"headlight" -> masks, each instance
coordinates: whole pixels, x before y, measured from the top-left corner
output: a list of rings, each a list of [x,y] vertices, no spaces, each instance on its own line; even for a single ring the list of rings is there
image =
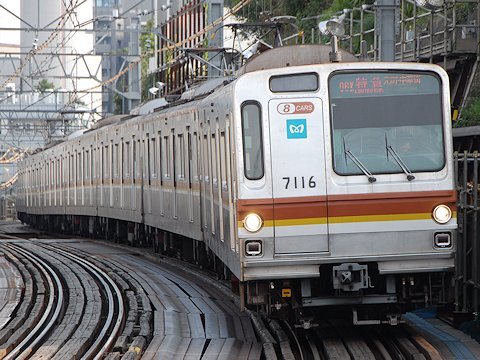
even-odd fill
[[[432,214],[435,221],[440,224],[444,224],[448,222],[451,218],[452,217],[452,213],[449,207],[445,205],[439,205],[434,209]]]
[[[254,213],[250,213],[244,218],[243,223],[244,228],[248,231],[253,233],[254,232],[258,232],[256,231],[260,230],[263,225],[263,221],[259,215]]]

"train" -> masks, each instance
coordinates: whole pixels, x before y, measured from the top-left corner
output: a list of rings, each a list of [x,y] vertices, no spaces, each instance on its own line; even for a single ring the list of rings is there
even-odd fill
[[[313,314],[345,311],[355,324],[399,323],[405,310],[449,297],[448,289],[437,290],[439,281],[449,284],[455,265],[456,234],[456,195],[452,154],[449,77],[441,67],[427,63],[365,62],[340,49],[334,58],[327,45],[296,45],[270,49],[250,59],[234,76],[219,77],[201,84],[151,110],[113,116],[32,154],[19,164],[16,207],[20,221],[51,231],[63,231],[143,246],[214,269],[220,278],[230,279],[240,296],[241,306],[262,310],[273,316],[293,316],[297,325],[307,329],[314,325]]]

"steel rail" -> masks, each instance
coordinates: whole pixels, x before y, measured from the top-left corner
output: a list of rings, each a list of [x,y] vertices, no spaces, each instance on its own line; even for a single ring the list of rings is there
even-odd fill
[[[10,244],[6,246],[10,250],[21,254],[34,263],[39,270],[43,273],[50,289],[49,294],[49,298],[47,307],[42,317],[33,330],[28,333],[24,340],[19,343],[4,359],[7,360],[26,356],[31,353],[32,349],[36,347],[44,338],[47,334],[54,326],[58,319],[65,300],[63,294],[63,286],[58,275],[47,263],[37,256],[31,254],[26,250],[16,245]]]
[[[309,347],[312,354],[312,359],[315,360],[321,360],[322,358],[318,349],[318,347],[315,341],[311,336],[306,333],[305,336],[305,338],[307,342]]]
[[[107,317],[101,330],[95,341],[90,347],[88,351],[80,359],[101,359],[106,352],[113,346],[120,332],[123,321],[125,317],[125,310],[123,302],[123,298],[120,290],[116,283],[100,268],[88,261],[78,256],[63,250],[55,248],[56,252],[72,259],[85,268],[87,272],[96,277],[105,289],[108,301],[108,312]],[[114,327],[107,338],[107,334],[115,321]],[[117,315],[116,320],[114,319],[115,313],[115,304],[117,307]]]

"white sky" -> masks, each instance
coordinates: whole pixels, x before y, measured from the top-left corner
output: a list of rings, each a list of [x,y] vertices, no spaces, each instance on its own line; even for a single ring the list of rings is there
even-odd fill
[[[21,26],[20,21],[15,17],[6,11],[4,8],[0,7],[0,20],[1,28],[18,28]],[[0,44],[20,45],[20,32],[18,31],[0,30]],[[20,17],[20,1],[16,0],[0,0],[0,4],[16,15]]]

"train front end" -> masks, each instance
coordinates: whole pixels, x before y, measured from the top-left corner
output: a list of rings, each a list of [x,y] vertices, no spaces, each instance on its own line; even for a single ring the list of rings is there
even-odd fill
[[[245,298],[247,304],[267,307],[272,313],[295,309],[304,314],[310,309],[352,308],[354,322],[358,324],[385,322],[397,323],[400,313],[409,307],[430,305],[433,300],[449,301],[446,291],[435,292],[436,285],[445,283],[454,266],[456,218],[456,194],[453,175],[448,76],[438,67],[427,64],[381,63],[337,63],[270,69],[248,73],[239,78],[236,88],[238,126],[239,180],[237,210],[238,237],[241,245],[241,280],[246,287]]]

